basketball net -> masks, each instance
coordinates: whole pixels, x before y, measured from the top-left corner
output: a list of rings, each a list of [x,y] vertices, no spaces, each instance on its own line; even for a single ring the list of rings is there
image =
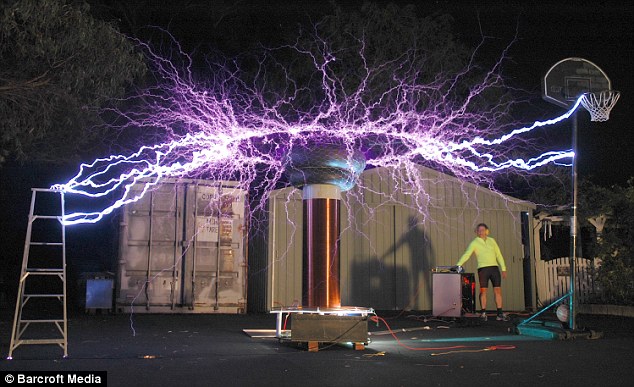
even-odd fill
[[[609,114],[621,95],[618,91],[610,90],[597,93],[586,93],[582,95],[581,103],[585,109],[589,111],[591,117],[591,121],[597,121],[601,122],[609,120]]]

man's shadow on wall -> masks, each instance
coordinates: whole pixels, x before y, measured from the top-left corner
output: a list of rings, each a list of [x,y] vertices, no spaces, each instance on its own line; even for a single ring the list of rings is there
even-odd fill
[[[435,253],[430,241],[424,231],[423,224],[416,216],[408,216],[408,230],[397,240],[380,256],[373,254],[355,257],[351,280],[351,305],[366,306],[381,310],[414,310],[418,309],[431,310],[431,294],[432,290],[431,277],[431,270],[436,264]],[[408,253],[404,256],[407,262],[400,261],[401,248],[406,248]]]

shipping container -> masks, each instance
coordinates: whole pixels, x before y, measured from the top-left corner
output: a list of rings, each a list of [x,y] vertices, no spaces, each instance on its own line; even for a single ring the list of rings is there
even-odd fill
[[[245,223],[245,213],[247,209],[247,192],[239,188],[237,182],[179,179],[163,179],[149,190],[140,200],[126,205],[122,210],[116,296],[117,310],[154,313],[246,313],[247,272],[246,253],[247,227]],[[133,186],[133,191],[141,192],[143,184]]]

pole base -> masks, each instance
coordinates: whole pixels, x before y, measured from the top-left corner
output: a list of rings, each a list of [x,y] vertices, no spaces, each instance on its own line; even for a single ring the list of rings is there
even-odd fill
[[[603,337],[603,332],[597,331],[591,329],[575,330],[569,328],[558,322],[534,320],[526,324],[521,323],[514,328],[514,332],[520,335],[534,337],[549,340],[567,340],[579,338],[592,339],[597,339]]]

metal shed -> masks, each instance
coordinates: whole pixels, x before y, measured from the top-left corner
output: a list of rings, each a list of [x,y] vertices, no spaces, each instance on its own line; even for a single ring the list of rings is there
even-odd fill
[[[531,247],[532,233],[529,221],[534,204],[504,195],[425,167],[420,166],[416,172],[419,185],[412,185],[405,179],[382,168],[363,171],[358,186],[343,194],[341,220],[340,284],[342,305],[366,306],[381,310],[432,310],[431,269],[437,266],[454,265],[470,241],[475,237],[474,228],[480,222],[487,223],[500,246],[508,267],[508,278],[503,284],[505,310],[521,310],[534,307],[535,302],[532,284],[534,276],[534,255]],[[274,192],[269,199],[268,210],[258,231],[262,236],[261,240],[254,239],[249,252],[249,262],[252,276],[249,282],[250,311],[268,311],[275,307],[301,304],[302,286],[302,201],[300,189],[286,188]],[[467,272],[476,272],[476,259],[472,259],[464,266]],[[490,291],[489,305],[493,305],[493,295]]]

